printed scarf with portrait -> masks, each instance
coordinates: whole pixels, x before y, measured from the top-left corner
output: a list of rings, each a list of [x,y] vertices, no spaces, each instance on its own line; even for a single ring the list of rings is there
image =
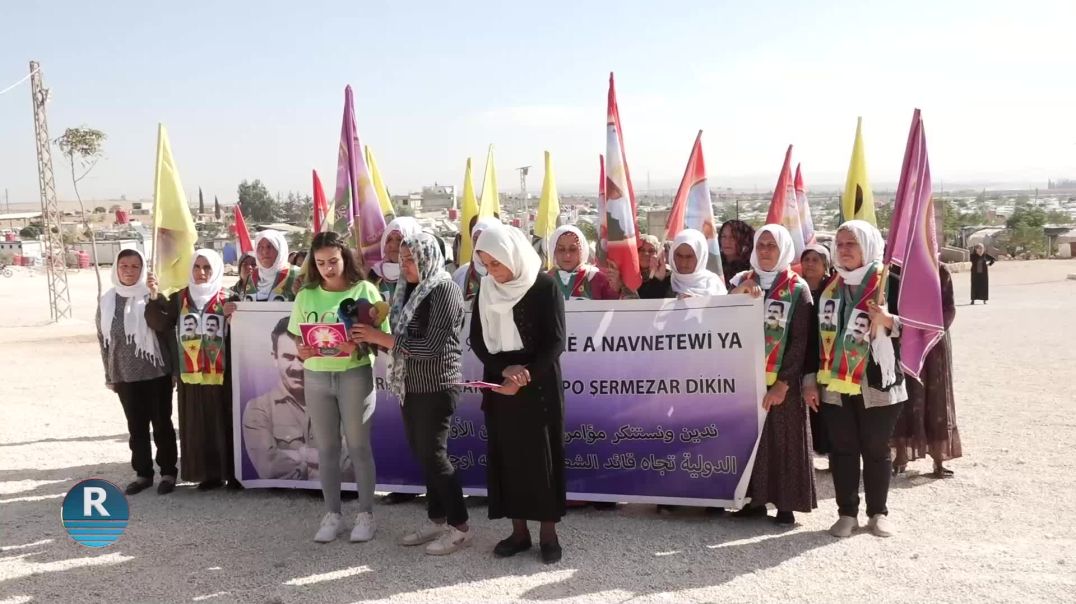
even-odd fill
[[[225,290],[220,292],[208,301],[203,309],[197,309],[189,294],[189,290],[180,291],[178,340],[181,353],[180,376],[182,383],[196,385],[223,385],[226,363],[225,337],[227,324],[224,314],[224,306],[228,299]],[[195,334],[184,334],[183,325],[184,318],[192,315],[198,317],[198,325]],[[217,332],[211,335],[206,333],[206,322],[211,316],[218,325]]]
[[[869,317],[868,303],[875,298],[882,284],[882,263],[874,263],[868,270],[860,285],[852,287],[852,300],[842,300],[843,279],[836,274],[825,287],[818,304],[820,309],[824,309],[828,301],[833,301],[835,310],[828,324],[823,319],[825,313],[819,313],[820,341],[820,367],[817,377],[819,383],[827,386],[829,391],[841,394],[857,395],[862,393],[862,384],[870,352],[870,324],[858,340],[849,327],[859,315]],[[848,321],[843,320],[845,303],[851,304],[853,309]]]
[[[267,301],[290,301],[294,299],[294,288],[295,280],[299,272],[295,267],[288,266],[281,270],[274,279],[274,283]],[[258,280],[258,273],[255,269],[248,280],[244,295],[245,301],[257,301],[257,296],[259,292]]]
[[[467,270],[464,292],[463,291],[465,300],[472,300],[477,296],[482,278],[473,267],[473,263]]]
[[[799,275],[789,269],[777,276],[773,284],[766,294],[764,305],[764,314],[770,301],[782,302],[783,316],[774,326],[764,322],[764,331],[767,385],[772,385],[776,382],[781,366],[788,339],[788,331],[795,308],[802,296],[806,295],[806,284]],[[748,271],[746,278],[760,284],[759,277],[752,271]]]
[[[564,284],[560,277],[558,269],[554,268],[553,270],[548,271],[548,275],[555,281],[561,293],[565,300],[589,300],[593,299],[591,277],[596,271],[583,268],[576,269],[573,274],[568,284]]]

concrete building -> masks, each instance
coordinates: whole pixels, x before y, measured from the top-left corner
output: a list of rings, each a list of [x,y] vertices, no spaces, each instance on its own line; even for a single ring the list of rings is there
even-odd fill
[[[439,185],[435,183],[433,186],[424,186],[421,193],[421,208],[425,211],[444,210],[457,208],[457,201],[455,185]]]

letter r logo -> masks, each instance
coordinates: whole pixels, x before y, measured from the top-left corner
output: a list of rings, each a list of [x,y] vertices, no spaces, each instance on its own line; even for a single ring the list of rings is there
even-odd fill
[[[93,515],[93,510],[96,510],[97,514],[104,517],[109,517],[110,515],[103,505],[107,497],[107,492],[104,488],[98,487],[85,487],[83,490],[83,515],[89,517]]]

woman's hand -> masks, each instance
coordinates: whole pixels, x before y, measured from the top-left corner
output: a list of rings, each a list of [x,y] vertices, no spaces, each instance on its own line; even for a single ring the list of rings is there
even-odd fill
[[[747,294],[754,298],[759,298],[763,293],[759,285],[753,279],[745,279],[741,284],[730,292],[732,294]]]
[[[769,388],[764,396],[762,403],[762,408],[767,411],[776,406],[782,404],[788,391],[788,386],[785,382],[777,381]]]
[[[526,367],[519,365],[512,365],[502,370],[502,376],[506,378],[506,383],[510,382],[521,388],[529,384],[531,380],[531,376]]]
[[[372,344],[387,349],[391,349],[394,344],[394,338],[389,334],[384,333],[379,329],[375,327],[360,323],[352,326],[350,334],[352,341],[357,344]]]
[[[664,280],[668,273],[665,255],[664,248],[660,248],[650,259],[650,264],[649,269],[651,277],[660,280]]]
[[[519,392],[520,386],[518,385],[510,379],[506,379],[500,387],[491,389],[493,392],[507,396],[513,396]]]
[[[894,325],[893,316],[885,308],[881,306],[873,299],[868,302],[868,309],[870,320],[872,325],[882,325],[888,330],[892,330]]]
[[[350,355],[354,352],[358,345],[354,342],[350,341],[343,341],[345,342],[340,342],[337,346],[341,351],[348,355]]]
[[[234,301],[225,303],[223,308],[224,316],[228,319],[237,309],[237,305]]]
[[[608,279],[610,286],[614,291],[619,292],[623,290],[623,283],[619,271],[614,262],[607,261],[608,266],[601,268],[600,272]]]
[[[317,352],[315,348],[306,345],[302,343],[298,343],[298,356],[301,360],[305,361],[316,356]]]
[[[817,385],[813,383],[803,385],[803,400],[813,411],[818,412],[819,410],[819,403],[820,399],[819,392]]]
[[[159,294],[159,283],[157,278],[155,274],[150,270],[147,274],[146,283],[149,290],[151,299],[156,299]]]

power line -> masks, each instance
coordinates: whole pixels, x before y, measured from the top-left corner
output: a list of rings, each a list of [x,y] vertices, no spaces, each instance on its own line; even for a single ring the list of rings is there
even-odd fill
[[[25,76],[2,90],[0,90],[0,95],[1,95],[12,90],[30,78],[36,73],[38,69],[35,69]]]

